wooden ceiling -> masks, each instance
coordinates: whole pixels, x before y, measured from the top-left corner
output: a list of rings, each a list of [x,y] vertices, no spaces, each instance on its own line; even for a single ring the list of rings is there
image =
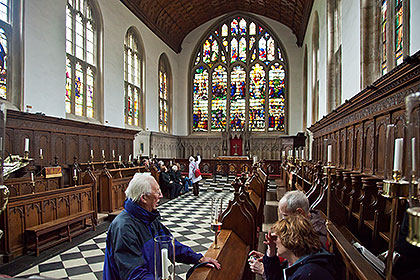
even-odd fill
[[[301,47],[314,0],[119,0],[124,4],[159,37],[177,53],[181,52],[181,45],[183,40],[187,34],[197,27],[210,20],[224,14],[236,12],[249,12],[268,17],[285,25],[291,29],[296,36],[297,40],[297,45]]]

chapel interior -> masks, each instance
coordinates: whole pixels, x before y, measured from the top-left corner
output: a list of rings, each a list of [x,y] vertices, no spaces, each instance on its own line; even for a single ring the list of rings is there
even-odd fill
[[[25,278],[36,275],[53,279],[102,279],[103,254],[108,224],[123,210],[126,186],[137,172],[149,172],[160,182],[159,161],[169,168],[176,164],[184,177],[189,175],[189,157],[200,155],[200,194],[196,198],[190,191],[170,200],[168,190],[161,186],[164,196],[159,207],[163,220],[178,238],[196,250],[219,260],[224,265],[221,271],[204,267],[197,268],[189,279],[264,279],[250,271],[247,254],[254,249],[264,252],[264,235],[277,219],[277,203],[286,191],[301,190],[308,197],[311,209],[319,210],[325,219],[330,250],[337,258],[342,279],[403,279],[404,272],[393,272],[393,258],[379,255],[385,251],[394,252],[403,231],[410,251],[420,249],[420,171],[420,31],[420,1],[410,0],[92,0],[0,0],[0,143],[2,171],[0,177],[0,275]],[[220,205],[221,230],[215,234],[209,226],[214,204]],[[176,279],[184,279],[189,266],[175,266]],[[215,237],[221,247],[214,248]]]

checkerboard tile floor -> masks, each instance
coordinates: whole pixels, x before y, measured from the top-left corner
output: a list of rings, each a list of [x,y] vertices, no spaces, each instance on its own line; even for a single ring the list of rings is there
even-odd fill
[[[191,247],[195,252],[204,254],[212,243],[214,239],[214,234],[210,229],[210,218],[211,202],[212,198],[217,199],[223,198],[223,208],[225,209],[229,200],[233,200],[233,187],[226,185],[232,181],[226,178],[223,178],[214,184],[213,179],[204,179],[200,185],[200,193],[199,197],[194,197],[191,191],[160,206],[159,210],[161,214],[163,224],[169,228],[171,232],[178,241]],[[59,279],[82,279],[86,280],[95,279],[102,279],[104,255],[106,244],[106,232],[89,240],[47,260],[15,276],[25,278],[34,275],[39,275]],[[185,279],[187,271],[192,265],[176,264],[177,279]]]

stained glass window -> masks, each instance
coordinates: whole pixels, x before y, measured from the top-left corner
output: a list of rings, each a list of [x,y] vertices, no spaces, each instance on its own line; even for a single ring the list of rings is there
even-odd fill
[[[386,74],[387,72],[387,47],[386,49],[387,42],[386,38],[387,38],[386,34],[387,30],[387,0],[383,0],[381,10],[381,31],[382,39],[381,37],[382,45],[382,74]]]
[[[159,128],[161,132],[170,132],[170,88],[169,63],[167,57],[164,55],[162,55],[159,62]]]
[[[199,44],[192,63],[192,131],[197,132],[223,131],[228,128],[234,131],[241,131],[248,128],[252,131],[271,132],[285,132],[286,126],[287,82],[286,63],[280,43],[269,29],[256,21],[244,16],[237,16],[223,20],[215,26]],[[221,36],[214,35],[219,31]]]
[[[126,34],[124,45],[124,58],[125,66],[124,70],[125,90],[125,123],[130,125],[141,126],[141,114],[140,114],[142,90],[141,91],[142,63],[142,51],[140,48],[139,39],[137,33],[131,27]]]
[[[97,73],[96,66],[96,30],[97,23],[94,19],[92,13],[92,8],[89,0],[68,0],[66,8],[66,67],[66,95],[65,99],[66,105],[66,112],[81,116],[85,116],[91,118],[95,118],[95,82]]]
[[[220,65],[214,69],[212,75],[212,96],[211,111],[212,115],[211,124],[211,129],[215,131],[221,131],[225,129],[226,125],[226,111],[227,89],[227,73],[226,68]]]
[[[5,30],[2,28],[0,28],[0,97],[6,99],[7,99],[7,64],[8,44],[8,39]]]
[[[403,46],[404,40],[403,33],[403,12],[404,14],[403,7],[403,0],[394,0],[396,1],[395,14],[395,52],[396,64],[399,65],[403,60]]]
[[[9,0],[0,0],[0,59],[0,97],[6,99],[7,99],[7,92],[8,86],[7,88],[8,81],[7,77],[8,73],[8,65],[9,43],[9,32],[6,30],[10,30],[11,26],[9,23],[9,4],[10,6]]]

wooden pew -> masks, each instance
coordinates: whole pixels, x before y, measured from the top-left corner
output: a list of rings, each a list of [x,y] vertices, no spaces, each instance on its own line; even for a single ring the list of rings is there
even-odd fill
[[[11,197],[29,194],[41,192],[51,190],[59,189],[64,187],[64,185],[62,177],[56,178],[45,178],[41,176],[34,178],[34,182],[31,181],[31,178],[26,177],[20,178],[10,178],[3,183],[9,188],[10,193],[9,197]]]
[[[76,186],[20,196],[11,197],[5,211],[2,212],[0,224],[5,234],[0,241],[0,252],[6,262],[12,260],[14,257],[22,255],[26,249],[34,249],[37,253],[41,250],[47,247],[59,240],[61,242],[68,239],[87,230],[93,229],[96,222],[96,214],[94,208],[95,201],[96,185],[92,183],[86,185]],[[53,226],[55,220],[59,220],[57,226]],[[61,220],[67,220],[65,224]],[[69,238],[61,238],[65,235]],[[86,223],[89,218],[90,224]],[[38,236],[38,242],[35,240]]]
[[[137,166],[139,167],[134,167],[114,169],[104,169],[100,177],[100,199],[99,203],[100,207],[100,212],[106,212],[110,213],[123,208],[124,202],[126,197],[125,192],[129,182],[133,177],[135,173],[143,172],[147,169],[143,166]]]
[[[240,188],[241,184],[238,178],[233,185],[235,192],[234,201],[230,201],[227,208],[223,213],[222,218],[222,230],[218,237],[218,241],[219,249],[213,249],[213,243],[204,256],[212,257],[218,260],[222,265],[221,270],[204,267],[197,268],[192,274],[189,279],[195,280],[210,279],[239,279],[248,280],[253,278],[247,262],[248,254],[251,249],[251,245],[256,234],[254,227],[255,221],[245,204],[246,202],[240,199]]]

